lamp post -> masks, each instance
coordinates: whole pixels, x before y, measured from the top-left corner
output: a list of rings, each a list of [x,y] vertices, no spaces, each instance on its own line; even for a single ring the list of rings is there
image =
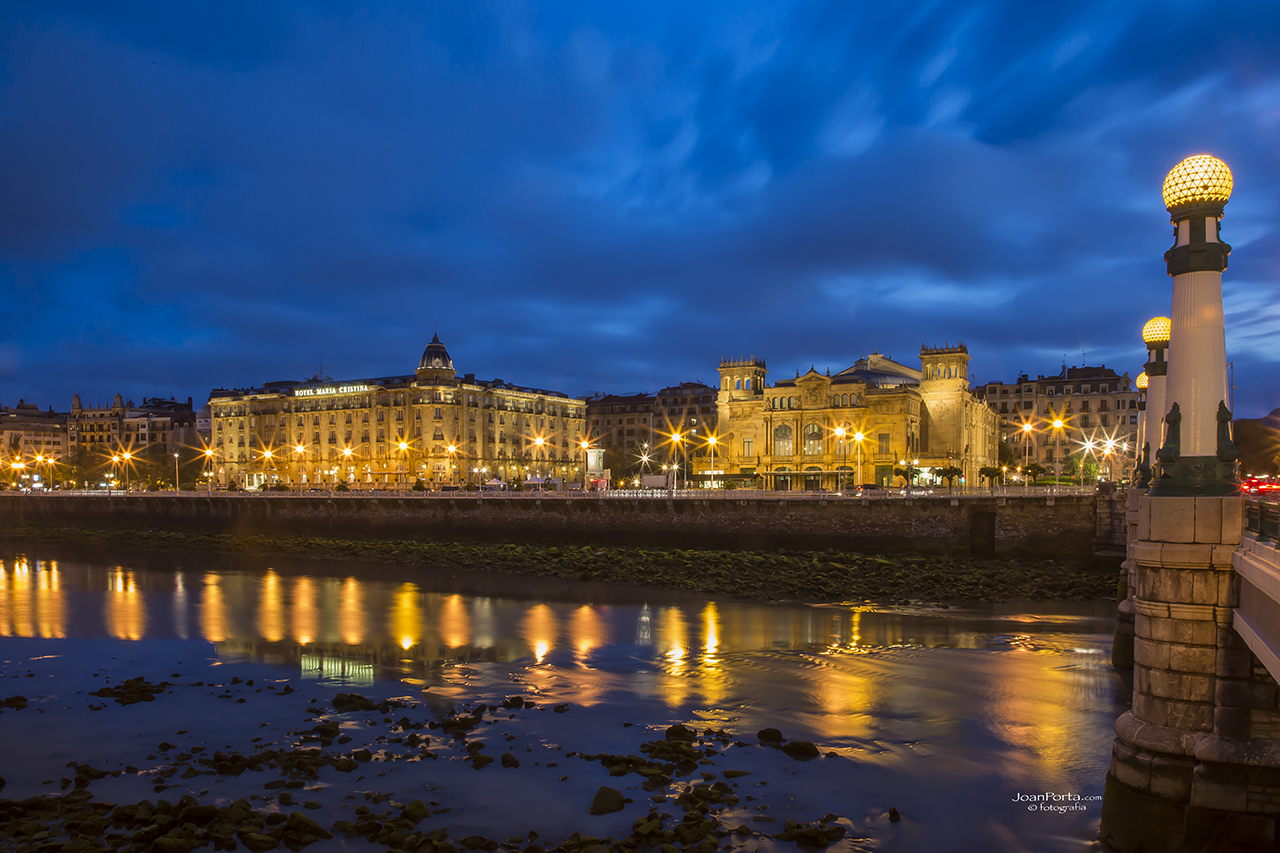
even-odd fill
[[[860,491],[862,487],[862,478],[861,463],[862,456],[861,445],[865,435],[861,432],[855,432],[854,437],[856,446],[857,466],[857,486]]]
[[[212,448],[207,448],[204,450],[205,462],[209,466],[205,473],[207,482],[208,492],[211,496],[212,490],[212,481],[214,473],[214,462],[213,460],[214,452]]]
[[[542,471],[542,466],[543,456],[542,452],[545,442],[543,437],[539,436],[534,438],[535,452],[535,457],[537,461],[536,473],[541,485],[543,480]]]
[[[675,450],[673,464],[673,490],[677,483],[679,474],[679,459],[681,443],[683,437],[678,431],[672,435],[672,440],[675,446]]]
[[[125,491],[129,491],[129,481],[130,467],[132,456],[130,451],[125,451],[122,455],[124,469]]]
[[[409,446],[407,442],[402,440],[397,444],[401,454],[398,476],[398,482],[400,486],[400,491],[403,491],[405,482],[407,479],[407,453]]]
[[[587,488],[589,451],[589,442],[586,440],[582,440],[579,445],[583,452],[583,465],[582,469],[583,475],[583,492],[585,495]]]
[[[451,444],[447,446],[447,451],[449,455],[450,463],[450,481],[449,479],[450,485],[454,485],[454,473],[456,469],[455,460],[456,446]]]
[[[1052,423],[1055,433],[1055,491],[1060,491],[1061,458],[1061,450],[1062,430],[1064,423],[1061,418],[1056,418]]]
[[[1021,428],[1023,433],[1024,453],[1024,464],[1023,468],[1025,472],[1029,467],[1029,455],[1031,440],[1031,436],[1032,426],[1030,422],[1024,422]],[[1026,490],[1029,492],[1030,483],[1028,478],[1026,482]]]
[[[300,443],[293,448],[297,456],[297,472],[296,481],[300,486],[305,478],[305,446]]]
[[[173,458],[174,456],[175,474],[175,493],[180,490],[179,481],[179,453],[174,451]]]
[[[714,470],[715,450],[718,439],[714,436],[709,436],[707,442],[710,452],[709,487],[715,489],[714,480]]]
[[[350,477],[350,471],[352,452],[352,448],[346,447],[348,448],[343,448],[342,452],[346,467],[346,473],[348,480]]]

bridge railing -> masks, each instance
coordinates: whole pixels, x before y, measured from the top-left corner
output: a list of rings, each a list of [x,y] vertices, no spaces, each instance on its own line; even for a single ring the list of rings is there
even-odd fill
[[[1280,542],[1280,501],[1256,498],[1249,498],[1246,503],[1246,530],[1255,535],[1258,541],[1275,543]]]

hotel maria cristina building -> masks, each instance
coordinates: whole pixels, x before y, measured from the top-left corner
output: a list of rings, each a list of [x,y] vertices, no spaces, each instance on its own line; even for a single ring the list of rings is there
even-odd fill
[[[481,381],[472,374],[458,376],[446,348],[436,336],[426,348],[414,374],[340,381],[315,376],[311,380],[270,382],[258,388],[212,391],[209,401],[212,431],[206,457],[218,484],[256,487],[275,483],[326,488],[342,481],[352,488],[409,488],[419,479],[429,487],[558,478],[569,481],[582,479],[585,403],[559,392],[522,387],[499,380]]]

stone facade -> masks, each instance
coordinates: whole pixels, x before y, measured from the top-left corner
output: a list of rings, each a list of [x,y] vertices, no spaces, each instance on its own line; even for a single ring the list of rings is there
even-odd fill
[[[758,478],[766,488],[785,490],[840,489],[855,481],[887,486],[901,481],[893,472],[905,458],[919,473],[918,482],[938,482],[937,469],[958,467],[969,484],[977,485],[979,468],[998,464],[996,416],[973,395],[968,386],[968,349],[962,345],[920,348],[921,369],[910,368],[876,352],[833,376],[811,368],[807,373],[767,385],[764,360],[723,360],[720,369],[717,464],[727,478]]]
[[[1261,665],[1232,624],[1240,593],[1240,577],[1234,569],[1242,537],[1241,497],[1149,497],[1137,497],[1136,540],[1130,549],[1133,628],[1133,707],[1116,722],[1116,735],[1103,810],[1102,839],[1121,853],[1197,850],[1276,851],[1276,822],[1280,812],[1280,694],[1273,676]]]
[[[351,488],[406,488],[419,479],[432,486],[555,477],[581,482],[584,462],[585,404],[562,393],[518,386],[499,379],[483,381],[470,374],[458,377],[449,354],[437,337],[428,345],[414,374],[340,381],[321,378],[267,383],[257,388],[212,391],[209,402],[212,430],[208,452],[220,485],[234,483],[252,488],[277,482],[301,486],[331,486],[341,481]]]

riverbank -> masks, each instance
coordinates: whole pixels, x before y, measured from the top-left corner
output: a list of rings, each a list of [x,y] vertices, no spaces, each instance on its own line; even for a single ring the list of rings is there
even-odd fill
[[[832,549],[817,551],[780,549],[766,552],[606,546],[555,546],[536,544],[379,540],[36,527],[0,527],[0,541],[19,546],[45,544],[92,549],[192,552],[442,567],[576,580],[634,584],[759,600],[980,602],[1114,599],[1116,589],[1115,574],[1081,559],[979,558],[949,553],[857,553]]]

